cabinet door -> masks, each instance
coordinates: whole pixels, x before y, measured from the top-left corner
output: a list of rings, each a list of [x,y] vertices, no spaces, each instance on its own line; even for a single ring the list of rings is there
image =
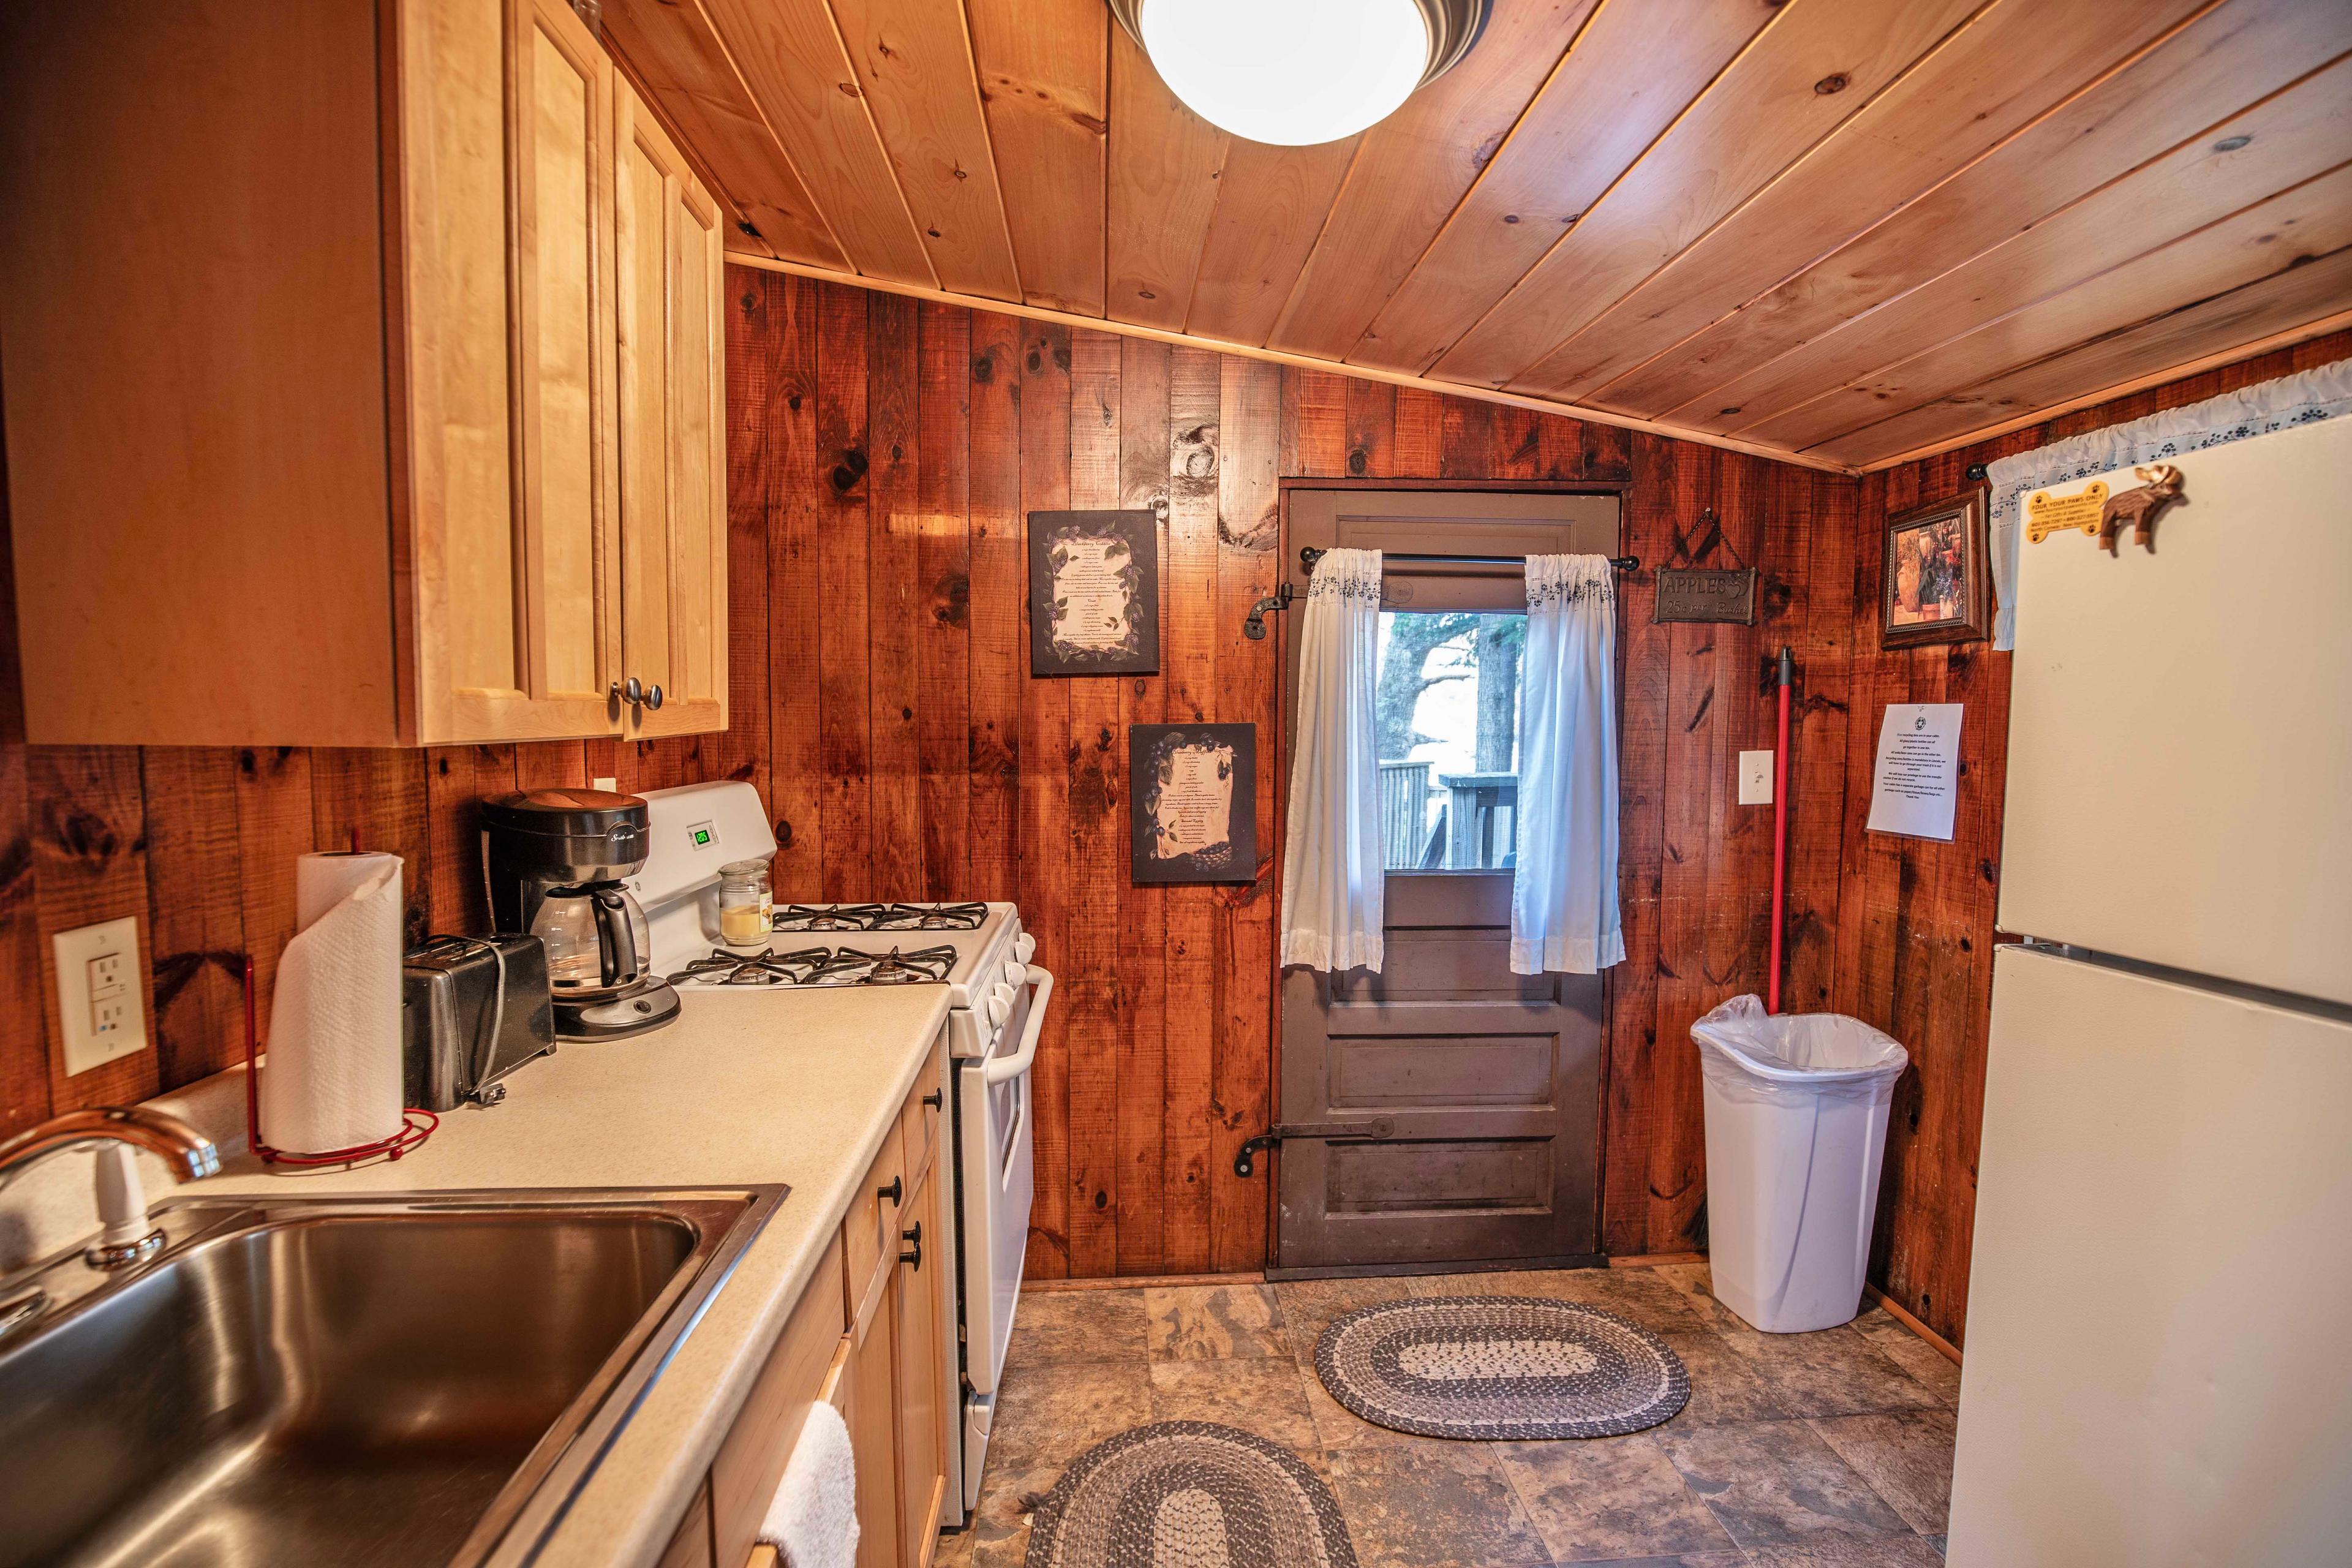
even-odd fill
[[[722,261],[719,208],[625,81],[617,81],[614,131],[622,655],[624,675],[664,690],[663,707],[632,709],[628,732],[648,736],[720,730],[727,723],[727,530],[724,494],[723,357],[719,312]]]
[[[462,234],[435,232],[442,270],[417,308],[441,310],[439,324],[411,319],[418,400],[441,409],[436,440],[421,448],[439,473],[416,475],[419,494],[440,503],[419,512],[415,572],[420,741],[510,740],[614,733],[619,720],[607,690],[617,671],[617,618],[608,598],[614,565],[611,473],[610,121],[614,73],[608,58],[562,0],[509,0],[504,13],[506,240],[503,279],[495,279]],[[507,409],[498,427],[509,450],[484,440],[487,410],[460,405],[479,382],[490,289],[503,282]],[[439,145],[439,182],[461,205],[476,167]],[[436,110],[454,113],[474,83],[438,82]],[[435,142],[455,142],[461,126],[435,126]],[[493,497],[493,480],[512,474],[506,494]]]
[[[944,1231],[939,1217],[940,1196],[950,1186],[936,1164],[908,1207],[911,1223],[923,1226],[919,1264],[902,1262],[898,1281],[897,1373],[899,1384],[899,1493],[903,1521],[903,1557],[908,1568],[921,1568],[936,1546],[946,1483],[947,1415],[944,1387],[943,1321],[939,1280],[954,1260],[940,1256]]]
[[[856,1477],[856,1500],[860,1532],[856,1568],[901,1568],[903,1538],[898,1498],[895,1333],[899,1288],[894,1269],[879,1303],[856,1339],[846,1380],[851,1385],[846,1405]]]

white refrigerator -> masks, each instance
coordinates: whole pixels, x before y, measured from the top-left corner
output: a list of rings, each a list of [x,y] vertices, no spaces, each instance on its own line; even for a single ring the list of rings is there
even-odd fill
[[[1997,952],[1948,1554],[1953,1568],[2150,1568],[2352,1563],[2352,420],[2339,418],[2182,456],[2185,493],[2158,521],[2152,555],[2126,537],[2113,558],[2079,532],[2021,544],[1999,928],[2030,940]],[[2116,491],[2138,484],[2128,469],[2104,477]]]

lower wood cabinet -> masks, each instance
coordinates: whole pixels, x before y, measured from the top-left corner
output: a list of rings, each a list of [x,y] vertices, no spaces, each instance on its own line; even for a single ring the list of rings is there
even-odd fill
[[[948,1281],[952,1249],[941,1245],[954,1192],[940,1128],[949,1061],[942,1030],[889,1135],[852,1199],[848,1215],[775,1344],[712,1466],[709,1482],[679,1525],[664,1565],[773,1568],[776,1554],[753,1541],[813,1405],[821,1399],[835,1407],[848,1426],[857,1468],[858,1568],[928,1568],[936,1553],[956,1401],[948,1371],[954,1330]]]

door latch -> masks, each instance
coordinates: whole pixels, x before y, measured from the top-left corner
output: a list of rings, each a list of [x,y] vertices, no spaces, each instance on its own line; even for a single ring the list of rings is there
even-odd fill
[[[1235,1174],[1245,1179],[1254,1175],[1255,1152],[1261,1148],[1271,1149],[1289,1138],[1311,1138],[1337,1142],[1382,1141],[1395,1136],[1395,1122],[1393,1117],[1382,1116],[1363,1121],[1277,1123],[1266,1133],[1247,1140],[1237,1152],[1234,1167]]]

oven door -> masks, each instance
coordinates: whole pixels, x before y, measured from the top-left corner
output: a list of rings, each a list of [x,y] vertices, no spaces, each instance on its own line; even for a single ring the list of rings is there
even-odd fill
[[[1034,1190],[1032,1068],[1053,985],[1051,974],[1032,965],[989,1057],[961,1062],[959,1082],[965,1378],[973,1394],[992,1397],[1002,1370],[1021,1285]]]

